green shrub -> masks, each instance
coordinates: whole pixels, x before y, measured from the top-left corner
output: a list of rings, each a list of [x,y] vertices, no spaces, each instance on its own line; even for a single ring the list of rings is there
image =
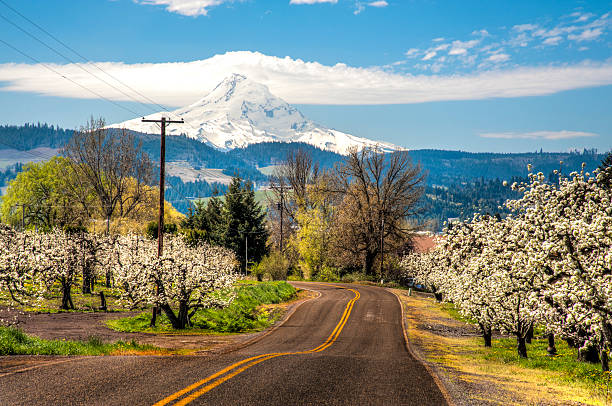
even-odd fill
[[[158,229],[159,227],[157,221],[152,221],[147,224],[145,234],[151,239],[157,239],[158,235]],[[170,223],[164,223],[164,234],[177,234],[178,228],[176,224]]]
[[[254,274],[258,280],[262,280],[265,275],[269,275],[271,279],[275,281],[280,280],[286,280],[289,267],[289,261],[285,258],[283,254],[278,251],[273,251],[264,257],[257,266],[253,268]]]
[[[324,282],[331,282],[338,281],[340,278],[337,270],[334,268],[324,265],[319,272],[317,276],[317,280]]]

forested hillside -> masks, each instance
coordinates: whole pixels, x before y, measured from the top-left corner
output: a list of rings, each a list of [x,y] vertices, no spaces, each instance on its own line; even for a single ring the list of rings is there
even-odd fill
[[[476,212],[497,212],[500,205],[507,199],[516,197],[509,187],[503,187],[503,180],[524,179],[527,174],[527,165],[531,164],[535,172],[541,171],[547,176],[557,169],[568,175],[571,171],[579,171],[584,162],[586,171],[593,171],[605,156],[593,150],[563,153],[474,153],[459,151],[431,150],[411,150],[410,155],[414,163],[419,163],[427,174],[427,185],[422,203],[425,218],[432,221],[437,231],[448,218],[464,219]],[[299,149],[305,150],[321,168],[331,168],[345,158],[341,155],[303,143],[266,142],[224,152],[185,136],[167,136],[166,141],[166,161],[186,161],[193,169],[213,168],[222,169],[224,174],[231,176],[237,175],[258,183],[264,182],[269,178],[256,168],[281,164],[290,152]],[[30,150],[41,147],[60,148],[71,138],[74,132],[46,124],[27,124],[23,126],[0,126],[0,149]],[[224,192],[227,186],[219,184],[211,184],[205,181],[183,182],[180,178],[169,176],[166,197],[180,211],[186,212],[191,198],[211,196],[215,191]],[[134,133],[137,142],[142,142],[143,148],[156,163],[159,159],[160,136]],[[16,173],[16,167],[3,173],[2,178],[5,185]]]

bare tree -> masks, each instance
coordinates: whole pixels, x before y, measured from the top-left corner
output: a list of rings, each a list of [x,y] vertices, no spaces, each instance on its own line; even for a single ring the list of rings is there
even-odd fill
[[[360,152],[356,150],[351,151],[343,164],[336,167],[337,191],[344,196],[337,215],[336,242],[339,250],[353,260],[361,260],[363,272],[370,275],[374,274],[374,264],[376,257],[399,247],[411,239],[412,230],[409,226],[407,220],[419,212],[417,204],[423,192],[422,184],[425,178],[419,165],[414,166],[406,150],[389,154],[373,149],[365,149]]]
[[[136,144],[134,136],[125,130],[110,130],[106,128],[104,120],[91,118],[88,124],[80,129],[63,149],[64,156],[68,159],[70,173],[66,177],[69,181],[69,189],[74,198],[79,201],[90,219],[98,212],[107,220],[106,233],[109,234],[112,216],[125,217],[138,208],[141,204],[149,201],[150,195],[148,185],[152,183],[153,169],[149,156],[143,152],[141,143]],[[110,287],[112,274],[107,270],[106,285]]]
[[[94,210],[98,210],[107,221],[107,234],[112,216],[124,217],[149,198],[147,185],[152,184],[153,174],[153,168],[149,156],[142,151],[141,143],[136,144],[134,136],[125,130],[110,130],[106,128],[104,120],[92,118],[89,123],[78,131],[64,148],[63,153],[69,161],[69,166],[72,173],[69,177],[71,192],[81,204],[89,216],[93,218]],[[96,204],[92,207],[92,195]]]
[[[317,163],[313,163],[312,156],[307,152],[299,148],[298,150],[289,152],[285,162],[280,166],[276,168],[270,179],[271,192],[268,196],[268,206],[270,207],[269,218],[279,222],[279,227],[272,227],[272,238],[279,241],[279,246],[282,246],[280,240],[285,239],[291,234],[297,210],[308,206],[309,201],[308,194],[308,186],[313,184],[319,176],[319,168]],[[282,217],[285,221],[280,221]]]

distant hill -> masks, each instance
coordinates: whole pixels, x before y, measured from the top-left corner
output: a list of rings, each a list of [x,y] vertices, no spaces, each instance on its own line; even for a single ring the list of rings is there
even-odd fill
[[[502,181],[527,176],[527,165],[532,163],[534,172],[540,171],[548,176],[555,169],[561,169],[564,174],[580,170],[582,163],[586,163],[586,170],[591,171],[598,167],[605,155],[592,150],[567,153],[474,153],[459,151],[431,150],[413,150],[408,152],[415,163],[419,163],[427,173],[427,191],[422,203],[429,219],[434,219],[438,227],[449,217],[467,218],[475,211],[495,212],[497,207],[507,199],[515,196],[508,188],[502,186]],[[166,161],[178,163],[167,167],[188,168],[191,174],[204,174],[202,178],[190,179],[168,171],[167,199],[183,212],[189,207],[189,199],[210,196],[216,190],[222,193],[227,186],[219,182],[219,176],[206,178],[206,174],[221,172],[229,177],[237,174],[258,184],[264,182],[269,178],[257,168],[261,168],[268,174],[278,165],[284,161],[288,153],[300,149],[307,151],[322,168],[330,168],[345,158],[341,155],[306,143],[262,142],[224,152],[196,140],[180,135],[166,138]],[[46,159],[57,151],[73,136],[74,132],[45,124],[29,124],[22,126],[0,126],[0,164],[3,169],[18,162]],[[155,162],[159,160],[160,136],[138,133],[134,133],[138,142],[142,142],[143,148]],[[2,179],[5,184],[16,172],[7,170]]]
[[[586,150],[582,152],[562,153],[474,153],[458,151],[432,150],[411,150],[410,154],[414,162],[419,162],[428,172],[428,183],[443,186],[449,186],[462,180],[468,180],[482,179],[489,180],[496,179],[509,180],[513,177],[526,177],[528,164],[533,165],[533,171],[543,173],[547,175],[554,170],[561,170],[565,173],[581,169],[582,162],[586,164],[586,170],[591,171],[598,167],[606,154],[599,154],[594,150]]]

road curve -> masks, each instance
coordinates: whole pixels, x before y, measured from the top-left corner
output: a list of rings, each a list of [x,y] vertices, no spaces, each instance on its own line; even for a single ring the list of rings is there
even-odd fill
[[[85,357],[0,377],[0,405],[229,405],[445,405],[446,401],[431,375],[406,349],[402,326],[400,305],[394,295],[381,288],[356,285],[296,283],[295,286],[321,291],[320,298],[303,303],[283,325],[253,344],[228,354],[203,356]]]

